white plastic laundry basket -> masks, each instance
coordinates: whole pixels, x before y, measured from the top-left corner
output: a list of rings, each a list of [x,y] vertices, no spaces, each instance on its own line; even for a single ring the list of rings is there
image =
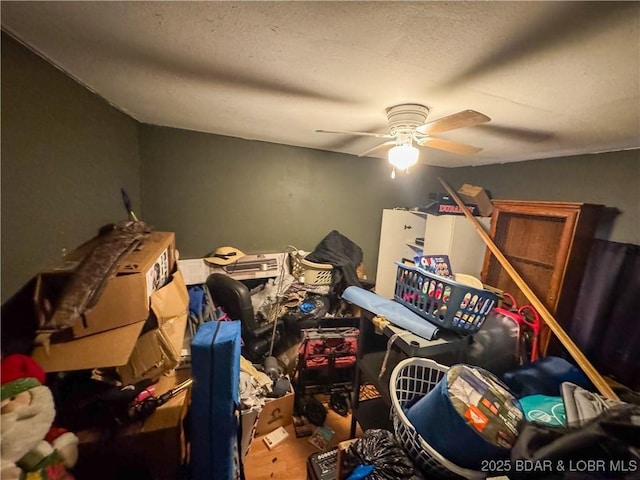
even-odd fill
[[[330,264],[322,264],[309,261],[304,258],[307,254],[302,254],[297,249],[289,253],[291,264],[291,274],[297,278],[304,277],[304,283],[310,285],[329,285],[332,283],[333,275],[333,266]]]
[[[391,413],[396,437],[412,459],[421,470],[430,477],[479,479],[486,478],[487,474],[485,473],[463,468],[449,461],[441,455],[422,438],[407,418],[402,407],[416,397],[422,397],[434,388],[444,376],[449,368],[429,359],[415,357],[406,359],[397,364],[390,377],[390,393],[392,404]]]

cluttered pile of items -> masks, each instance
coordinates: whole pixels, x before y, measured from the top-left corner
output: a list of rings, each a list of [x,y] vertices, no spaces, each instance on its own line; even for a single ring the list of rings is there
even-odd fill
[[[374,294],[352,286],[343,293],[345,299],[380,316],[389,315],[388,320],[417,335],[430,338],[440,330],[451,331],[470,339],[464,362],[445,366],[427,358],[411,357],[401,361],[394,368],[389,381],[393,434],[385,430],[367,429],[362,437],[344,442],[330,451],[312,455],[308,460],[309,477],[314,479],[481,478],[500,476],[517,478],[636,478],[640,471],[640,395],[618,384],[615,390],[599,375],[517,273],[513,271],[516,283],[532,305],[518,306],[512,296],[463,277],[456,279],[446,256],[417,256],[413,262],[398,262],[394,300],[378,299]],[[571,357],[540,356],[538,335],[543,321],[549,326],[566,348]],[[488,245],[510,273],[507,260],[494,245]],[[419,316],[398,314],[398,304]],[[456,200],[464,213],[464,205]]]
[[[288,436],[284,428],[301,408],[317,427],[308,435],[319,444],[324,442],[322,425],[326,411],[312,396],[322,388],[333,394],[332,407],[344,410],[355,363],[357,328],[334,326],[343,322],[353,323],[355,317],[342,310],[341,293],[350,286],[361,285],[357,271],[362,262],[362,249],[334,229],[321,241],[313,252],[304,253],[293,247],[288,248],[290,264],[282,264],[275,277],[270,276],[261,282],[240,281],[232,275],[254,260],[242,262],[247,256],[236,247],[220,247],[204,260],[224,271],[208,271],[205,283],[189,286],[193,325],[189,330],[194,334],[189,343],[191,367],[195,378],[191,414],[202,420],[192,426],[191,471],[197,477],[226,478],[233,466],[228,463],[233,457],[240,468],[254,437],[261,435],[268,448],[274,448]],[[221,447],[219,439],[241,437],[239,452]],[[238,425],[223,413],[234,410],[235,391],[239,393]],[[220,428],[213,438],[209,427],[212,423]],[[236,360],[239,365],[239,383],[236,379]]]
[[[209,257],[203,259],[204,263],[216,266],[204,275],[201,283],[189,287],[199,291],[206,289],[212,303],[230,317],[242,321],[243,356],[258,364],[275,352],[284,350],[300,340],[302,330],[320,326],[321,319],[329,317],[338,318],[351,316],[341,299],[341,292],[349,286],[367,284],[361,273],[363,257],[361,248],[339,232],[334,230],[329,233],[312,252],[305,252],[289,245],[277,270],[268,271],[267,258],[245,261],[248,256],[235,247],[220,247]],[[265,269],[263,278],[246,278],[236,274],[254,263]]]
[[[14,425],[10,415],[17,415],[18,424],[28,424],[18,395],[3,396],[2,477],[12,478],[8,472],[19,471],[24,475],[43,475],[36,478],[83,478],[90,474],[92,478],[114,478],[135,471],[144,476],[170,471],[173,476],[185,457],[178,440],[186,413],[191,382],[188,370],[178,371],[184,334],[187,323],[189,301],[186,287],[178,267],[174,233],[155,231],[142,221],[132,220],[104,226],[96,236],[66,255],[60,264],[39,273],[35,280],[29,308],[22,310],[27,319],[32,309],[35,332],[29,332],[29,341],[35,342],[17,353],[3,351],[3,383],[10,380],[12,375],[5,376],[5,362],[24,365],[23,374],[36,390],[46,388],[48,427],[74,434],[73,446],[51,442],[49,433],[32,433],[30,445],[14,444],[3,429]],[[49,457],[68,456],[64,464],[68,477],[54,474],[62,471],[60,466],[51,467]],[[153,442],[163,443],[166,447],[163,454],[154,451]],[[13,401],[17,407],[4,407]],[[31,404],[28,409],[40,409]]]
[[[62,263],[37,275],[33,295],[35,342],[26,358],[33,371],[33,387],[47,384],[49,424],[71,434],[64,436],[70,447],[58,441],[49,453],[71,458],[56,469],[84,478],[100,464],[92,478],[114,478],[135,473],[138,478],[175,478],[180,468],[189,468],[198,474],[214,470],[225,478],[247,451],[253,436],[273,431],[294,409],[294,368],[303,344],[309,347],[305,375],[332,370],[335,358],[346,383],[345,360],[353,368],[356,335],[347,340],[348,352],[330,341],[334,354],[324,355],[325,363],[319,362],[317,352],[326,337],[310,338],[311,333],[323,329],[322,319],[352,322],[354,317],[344,310],[340,293],[350,285],[361,285],[357,271],[362,268],[362,249],[340,233],[332,230],[311,253],[289,247],[287,267],[258,286],[238,281],[226,272],[210,274],[201,285],[187,285],[179,265],[174,233],[155,231],[143,222],[135,219],[102,228],[98,235],[65,256]],[[45,431],[28,446],[16,448],[3,428],[3,472],[44,472],[47,462],[25,463],[22,457],[44,440]],[[223,269],[232,269],[245,254],[232,247],[221,247],[205,260]],[[3,423],[11,424],[4,408],[20,391],[3,388]],[[213,441],[211,425],[216,425],[216,457],[207,453]],[[17,375],[6,373],[3,363],[3,384]],[[262,261],[258,268],[268,270],[273,266]],[[287,351],[291,351],[292,364],[286,362]],[[212,424],[200,420],[212,414]],[[303,383],[319,383],[318,376]],[[235,439],[244,439],[239,449]]]

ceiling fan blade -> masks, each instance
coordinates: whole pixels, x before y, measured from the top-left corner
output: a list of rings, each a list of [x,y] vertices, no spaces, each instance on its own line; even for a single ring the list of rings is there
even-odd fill
[[[452,153],[464,155],[471,155],[479,152],[483,149],[481,148],[461,143],[439,138],[428,137],[427,139],[417,141],[419,145],[433,148]]]
[[[354,135],[367,136],[371,136],[379,138],[393,138],[393,136],[387,133],[387,134],[367,132],[347,131],[341,131],[319,130],[315,130],[316,132],[321,133],[341,134],[346,135]]]
[[[383,149],[388,148],[396,144],[395,140],[391,141],[388,141],[384,143],[378,145],[358,155],[360,157],[368,156],[371,154]]]
[[[434,134],[460,128],[472,126],[491,121],[489,117],[483,114],[473,110],[466,110],[432,121],[416,127],[416,131],[423,134]]]

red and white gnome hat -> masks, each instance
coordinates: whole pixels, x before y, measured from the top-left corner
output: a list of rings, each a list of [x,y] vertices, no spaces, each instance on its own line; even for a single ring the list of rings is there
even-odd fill
[[[10,398],[30,389],[45,384],[46,375],[43,369],[29,356],[20,354],[11,354],[1,360],[0,367],[0,380],[1,384],[0,391],[0,401]]]

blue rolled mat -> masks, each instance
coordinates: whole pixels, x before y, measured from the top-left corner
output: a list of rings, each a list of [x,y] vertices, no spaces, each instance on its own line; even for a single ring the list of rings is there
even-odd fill
[[[393,324],[427,340],[434,340],[438,331],[438,327],[413,312],[401,304],[356,286],[349,286],[342,292],[342,298],[345,300],[379,316],[383,316]]]

